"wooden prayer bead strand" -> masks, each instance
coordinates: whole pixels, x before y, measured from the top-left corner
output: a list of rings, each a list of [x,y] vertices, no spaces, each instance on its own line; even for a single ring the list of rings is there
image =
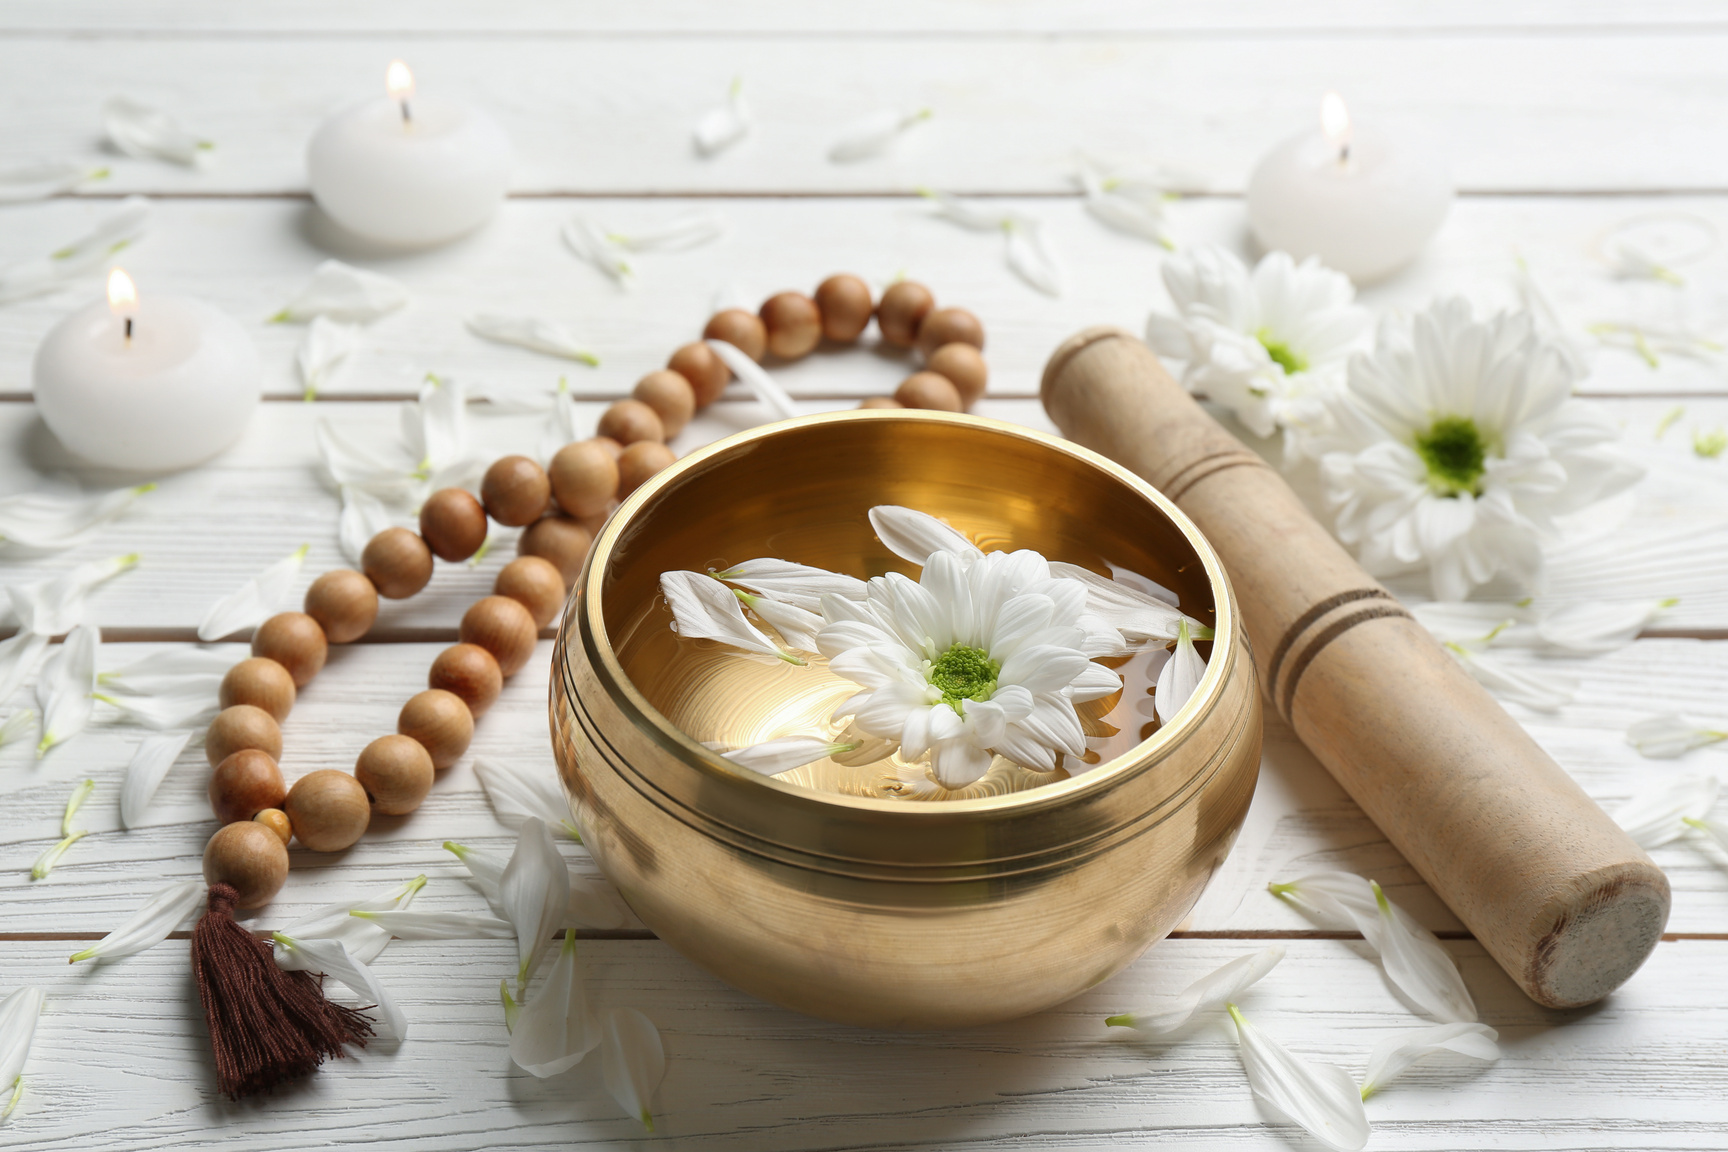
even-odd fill
[[[531,524],[544,514],[551,500],[551,487],[548,475],[535,460],[519,455],[503,457],[491,465],[484,475],[481,488],[481,503],[486,514],[499,524],[509,527],[523,527]]]
[[[815,300],[798,292],[783,292],[771,297],[763,303],[759,313],[767,331],[767,349],[776,357],[787,360],[799,359],[815,349],[823,335],[823,322],[821,312]]]
[[[273,615],[256,629],[251,646],[252,655],[274,661],[288,671],[297,689],[303,687],[313,679],[326,661],[328,648],[326,636],[316,620],[304,612],[286,612]]]
[[[458,562],[471,558],[484,543],[488,530],[487,513],[478,499],[462,488],[444,488],[433,493],[422,506],[419,517],[420,536],[433,555],[450,562]]]
[[[696,410],[696,398],[694,389],[688,380],[679,373],[666,369],[648,373],[636,385],[633,391],[633,398],[653,410],[661,420],[665,440],[675,437],[686,425]]]
[[[371,580],[361,573],[350,569],[336,569],[323,574],[314,581],[306,593],[303,610],[321,626],[329,643],[344,644],[357,640],[369,630],[377,616],[379,595]]]
[[[433,568],[432,553],[426,542],[417,534],[400,527],[391,527],[379,533],[368,542],[362,554],[362,570],[381,596],[390,599],[406,599],[421,591],[431,579]]]

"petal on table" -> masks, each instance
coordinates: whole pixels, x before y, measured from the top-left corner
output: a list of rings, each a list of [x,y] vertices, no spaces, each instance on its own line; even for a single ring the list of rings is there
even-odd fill
[[[41,713],[41,734],[37,747],[38,756],[78,734],[87,724],[95,703],[92,693],[96,690],[96,661],[100,640],[99,630],[92,625],[80,625],[68,634],[59,651],[46,664],[36,686],[36,696]]]
[[[641,1122],[649,1131],[653,1131],[652,1102],[654,1094],[665,1074],[665,1054],[658,1030],[646,1015],[634,1008],[615,1007],[607,1011],[601,1025],[601,1046],[604,1081],[608,1091],[624,1111]]]
[[[177,728],[193,725],[217,712],[220,704],[219,682],[211,683],[197,677],[188,677],[148,692],[128,692],[121,687],[107,686],[93,694],[93,698],[118,710],[127,721],[160,730]]]
[[[310,545],[303,544],[290,555],[249,578],[237,589],[211,606],[198,627],[197,636],[200,641],[209,642],[221,639],[244,629],[256,626],[275,613],[292,586],[302,567]]]
[[[54,291],[74,279],[104,267],[113,254],[143,234],[149,215],[148,201],[142,196],[130,196],[116,210],[100,220],[92,231],[47,255],[0,271],[0,304]]]
[[[20,623],[20,630],[50,636],[69,632],[80,622],[88,596],[102,583],[135,567],[141,558],[138,553],[80,564],[62,576],[7,588],[12,608]]]
[[[1356,1152],[1366,1146],[1370,1128],[1359,1090],[1351,1076],[1336,1065],[1306,1062],[1257,1029],[1232,1004],[1227,1007],[1237,1027],[1240,1056],[1254,1094],[1274,1111],[1302,1128],[1329,1147],[1344,1152]]]
[[[537,1077],[544,1078],[562,1073],[581,1061],[600,1042],[599,1027],[590,1008],[576,958],[576,941],[573,933],[567,933],[557,958],[537,996],[521,1007],[510,1040],[511,1059],[520,1067]]]
[[[1451,1053],[1489,1062],[1496,1061],[1500,1054],[1496,1042],[1498,1035],[1494,1029],[1479,1023],[1460,1022],[1445,1024],[1389,1036],[1377,1043],[1370,1056],[1360,1093],[1364,1100],[1373,1092],[1383,1089],[1415,1063],[1435,1055]]]
[[[1674,713],[1664,713],[1635,723],[1626,730],[1626,741],[1648,758],[1674,759],[1691,750],[1728,739],[1728,722],[1714,723]]]
[[[454,854],[468,870],[479,891],[496,913],[503,914],[499,886],[507,858],[484,852],[455,842],[445,841],[442,847]]]
[[[309,401],[315,399],[319,391],[334,378],[340,365],[361,345],[362,330],[359,325],[341,323],[324,314],[313,317],[297,353],[297,362],[303,385],[303,398]]]
[[[742,95],[742,79],[737,77],[731,84],[725,102],[709,110],[700,117],[693,130],[693,142],[698,153],[705,157],[716,155],[739,141],[750,131],[753,121]]]
[[[158,158],[189,166],[196,166],[214,146],[188,132],[169,114],[126,97],[113,97],[103,107],[104,128],[110,141],[124,154],[140,158]]]
[[[408,1038],[408,1023],[404,1014],[378,981],[369,966],[358,961],[342,941],[327,939],[319,940],[297,939],[278,932],[273,934],[276,962],[282,969],[317,971],[344,984],[356,995],[370,1004],[367,1010],[375,1014],[378,1036],[399,1041]]]
[[[522,347],[543,354],[597,366],[599,359],[563,325],[543,318],[484,312],[468,316],[467,326],[474,334],[490,341]]]
[[[16,691],[34,672],[49,643],[50,636],[21,631],[0,643],[0,701],[9,700]]]
[[[586,217],[578,216],[566,222],[561,231],[562,237],[575,255],[594,266],[615,282],[625,284],[634,272],[624,256],[622,248],[610,239],[604,229]]]
[[[561,829],[573,839],[581,839],[571,820],[570,808],[558,780],[555,767],[543,763],[537,768],[525,768],[519,763],[483,758],[474,761],[474,769],[500,822],[519,831],[527,818],[538,818],[550,828]]]
[[[352,915],[356,911],[406,911],[426,882],[426,877],[422,874],[405,883],[381,891],[358,901],[343,901],[325,905],[282,928],[283,933],[296,939],[332,939],[344,942],[357,961],[371,965],[393,937],[388,929],[374,921]]]
[[[828,153],[829,160],[838,163],[854,162],[878,156],[884,153],[910,128],[931,117],[933,111],[928,107],[910,110],[898,109],[884,109],[863,117],[847,126]]]
[[[0,1004],[0,1102],[0,1121],[10,1114],[18,1099],[22,1072],[30,1050],[35,1028],[45,999],[43,992],[36,987],[23,987],[12,992]]]
[[[500,901],[517,937],[519,965],[517,976],[518,990],[525,990],[540,960],[544,945],[563,924],[569,902],[569,869],[553,842],[545,824],[532,815],[523,821],[517,845],[499,880]]]
[[[969,561],[977,559],[984,554],[960,533],[934,516],[911,508],[889,505],[871,507],[868,515],[873,530],[884,545],[895,554],[922,567],[935,552],[948,552]]]
[[[791,396],[759,365],[741,350],[726,341],[709,339],[704,342],[752,393],[757,400],[772,412],[777,419],[790,419],[798,415]]]
[[[1284,945],[1273,945],[1261,950],[1238,957],[1194,982],[1181,992],[1157,999],[1141,1009],[1107,1018],[1106,1025],[1131,1027],[1148,1036],[1164,1036],[1179,1030],[1201,1013],[1224,1008],[1271,971],[1285,956]]]
[[[73,547],[86,541],[103,525],[119,516],[141,495],[155,489],[155,483],[145,483],[92,496],[45,493],[29,493],[0,498],[0,543],[35,551],[53,551]]]
[[[397,517],[383,501],[357,486],[345,484],[341,486],[342,509],[339,521],[339,541],[344,554],[356,567],[360,565],[365,547],[374,536],[397,523]]]
[[[1670,843],[1687,833],[1687,819],[1702,820],[1715,804],[1720,783],[1715,776],[1686,776],[1659,784],[1630,798],[1611,813],[1612,818],[1643,848],[1648,849]]]
[[[353,322],[370,322],[405,306],[410,298],[407,288],[399,281],[381,274],[357,268],[333,259],[324,261],[315,269],[311,279],[271,320],[275,322],[307,322],[318,316]]]
[[[725,234],[728,225],[724,216],[710,208],[697,208],[677,215],[656,226],[627,233],[608,231],[605,236],[612,243],[630,251],[679,251],[691,249],[716,240]]]
[[[77,160],[46,160],[13,165],[0,170],[0,202],[19,202],[44,199],[69,190],[86,181],[107,178],[110,169]]]
[[[141,952],[161,942],[198,912],[206,902],[207,887],[200,879],[174,883],[156,892],[134,915],[93,945],[72,955],[69,961],[76,962],[96,958],[111,960]]]
[[[191,738],[190,731],[146,736],[140,743],[127,767],[120,800],[120,820],[123,828],[130,829],[137,827],[153,796]]]
[[[489,914],[440,911],[399,910],[381,910],[373,911],[357,909],[349,913],[385,929],[395,938],[406,940],[439,940],[492,938],[505,939],[517,936],[517,928],[509,921]]]
[[[35,712],[27,709],[21,709],[13,712],[0,722],[0,748],[22,738],[35,726]]]
[[[1061,264],[1045,232],[1042,222],[1015,213],[1007,218],[1003,226],[1007,238],[1006,259],[1011,269],[1035,289],[1053,297],[1061,296],[1065,289],[1065,275]]]

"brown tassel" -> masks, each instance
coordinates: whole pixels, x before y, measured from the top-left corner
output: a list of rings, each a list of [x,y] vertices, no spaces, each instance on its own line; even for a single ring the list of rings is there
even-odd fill
[[[221,1090],[231,1098],[254,1094],[315,1071],[326,1058],[345,1056],[344,1044],[364,1045],[373,1032],[371,1020],[357,1010],[333,1004],[322,995],[321,983],[305,971],[283,971],[276,965],[271,945],[253,935],[232,918],[238,894],[229,884],[217,883],[210,888],[206,913],[199,920],[192,935],[191,954],[195,978],[207,1020]]]

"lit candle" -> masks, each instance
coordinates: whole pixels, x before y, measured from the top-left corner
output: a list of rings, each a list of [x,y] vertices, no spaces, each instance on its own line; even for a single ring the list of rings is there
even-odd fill
[[[39,414],[68,450],[94,464],[128,471],[167,472],[207,460],[234,442],[245,428],[260,395],[261,363],[251,339],[237,322],[207,304],[185,297],[140,297],[129,275],[116,268],[109,276],[107,303],[99,301],[68,316],[50,331],[38,348],[33,365],[33,390]]]
[[[395,59],[386,70],[386,95],[356,105],[323,123],[308,147],[309,180],[315,201],[337,223],[359,235],[394,246],[423,247],[450,241],[481,226],[496,210],[507,191],[511,154],[508,139],[494,120],[473,106],[415,93],[413,76],[406,63]]]
[[[1249,182],[1247,202],[1250,225],[1257,240],[1266,250],[1282,250],[1299,259],[1313,255],[1362,284],[1384,277],[1408,264],[1442,225],[1454,196],[1450,176],[1437,157],[1363,125],[1353,125],[1341,96],[1328,92],[1322,101],[1320,128],[1285,140],[1262,160]]]

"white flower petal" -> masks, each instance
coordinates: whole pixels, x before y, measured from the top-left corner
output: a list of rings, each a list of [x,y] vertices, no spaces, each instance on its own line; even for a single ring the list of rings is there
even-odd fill
[[[70,632],[57,653],[46,664],[36,686],[36,696],[41,714],[42,731],[37,747],[37,755],[44,753],[81,732],[88,722],[95,703],[92,693],[96,690],[96,662],[100,639],[99,631],[93,626],[81,625]]]
[[[63,838],[43,851],[33,863],[31,870],[31,878],[38,881],[46,878],[57,865],[66,852],[88,833],[81,830],[63,836]]]
[[[461,381],[429,375],[421,389],[417,401],[402,408],[404,432],[410,456],[418,462],[418,472],[436,487],[466,486],[437,474],[470,464],[466,390]],[[481,462],[473,479],[478,480],[486,465]]]
[[[454,854],[468,870],[478,889],[489,905],[502,916],[503,910],[499,890],[499,885],[507,858],[488,853],[451,841],[445,841],[442,847]]]
[[[1330,926],[1356,928],[1378,955],[1390,981],[1423,1012],[1444,1023],[1476,1021],[1477,1010],[1451,956],[1433,934],[1388,900],[1375,882],[1342,871],[1308,875],[1292,882],[1272,884],[1269,889]]]
[[[346,945],[356,961],[368,965],[375,961],[393,937],[389,929],[373,920],[353,915],[355,911],[371,912],[388,911],[405,913],[427,881],[423,874],[409,881],[358,901],[335,902],[321,907],[282,928],[283,933],[298,940],[338,940]]]
[[[580,837],[571,820],[570,810],[553,766],[544,764],[537,768],[526,768],[517,763],[485,758],[475,760],[474,769],[500,822],[511,828],[520,830],[527,819],[536,817],[550,828],[561,829],[572,838],[579,841]]]
[[[21,1088],[21,1075],[29,1054],[37,1021],[45,1000],[44,992],[34,987],[21,987],[0,1001],[0,1098],[9,1101],[0,1106],[0,1120],[10,1113],[17,1101]]]
[[[1687,830],[1687,819],[1703,819],[1714,805],[1719,791],[1719,780],[1713,776],[1685,776],[1658,785],[1633,796],[1615,809],[1610,815],[1642,848],[1649,849],[1669,843],[1683,836]]]
[[[161,942],[199,911],[206,902],[207,890],[202,881],[186,881],[172,884],[158,891],[131,917],[96,943],[72,955],[71,963],[94,958],[115,959],[141,952]]]
[[[593,366],[600,364],[598,358],[563,325],[542,318],[483,312],[469,316],[466,323],[471,332],[487,340],[518,346],[547,355],[581,362]]]
[[[362,330],[358,324],[344,324],[321,314],[313,317],[297,353],[297,363],[302,378],[304,399],[313,400],[321,389],[335,377],[338,367],[360,346]]]
[[[514,928],[518,944],[519,968],[517,974],[518,990],[525,990],[541,957],[544,943],[562,926],[569,902],[569,869],[554,845],[545,824],[536,817],[528,817],[521,825],[518,843],[499,880],[500,902]]]
[[[1086,587],[1088,609],[1105,620],[1130,640],[1171,640],[1177,638],[1177,626],[1184,616],[1176,606],[1118,580],[1105,577],[1080,566],[1052,560],[1050,567],[1052,575],[1078,581]],[[1190,618],[1190,631],[1204,637],[1202,626]]]
[[[693,140],[698,153],[705,157],[715,155],[741,140],[753,126],[748,108],[743,99],[741,79],[735,79],[729,89],[726,102],[704,113],[695,126]]]
[[[128,691],[126,684],[106,685],[104,677],[98,677],[99,689],[91,694],[93,698],[118,710],[127,721],[160,730],[190,726],[216,713],[220,705],[220,677],[189,676],[176,678],[163,686],[140,692]]]
[[[625,1112],[642,1123],[648,1131],[653,1131],[652,1099],[665,1073],[665,1056],[659,1032],[646,1015],[634,1008],[615,1007],[607,1011],[601,1025],[601,1047],[604,1081],[608,1091]]]
[[[19,740],[35,726],[35,713],[30,710],[17,710],[10,714],[0,725],[0,748]]]
[[[1264,949],[1238,957],[1192,983],[1182,992],[1162,997],[1144,1008],[1107,1018],[1107,1025],[1132,1027],[1147,1036],[1163,1036],[1176,1032],[1201,1013],[1219,1009],[1239,998],[1241,994],[1271,971],[1285,956],[1284,945],[1273,945]]]
[[[507,939],[517,936],[517,929],[508,920],[482,913],[382,909],[378,910],[355,909],[348,914],[384,929],[394,938],[408,940]]]
[[[343,485],[341,489],[342,509],[339,524],[339,543],[344,554],[354,565],[359,566],[366,545],[378,533],[396,524],[398,518],[385,503],[370,493],[354,485]]]
[[[139,561],[139,554],[134,553],[79,565],[63,576],[7,588],[13,611],[17,617],[22,631],[50,636],[68,632],[79,623],[87,598],[100,584],[135,567]]]
[[[578,1064],[601,1041],[600,1028],[589,1006],[576,958],[575,934],[567,933],[557,958],[538,995],[522,1006],[511,1034],[510,1053],[513,1062],[538,1078],[555,1076]]]
[[[791,419],[797,415],[795,404],[788,393],[768,375],[765,370],[741,350],[725,341],[710,339],[705,342],[745,386],[750,390],[757,400],[771,411],[777,419]]]
[[[984,554],[956,530],[929,514],[902,506],[880,505],[871,508],[868,515],[873,530],[884,545],[893,553],[915,564],[924,565],[935,552],[949,552],[966,560],[975,560]]]
[[[24,631],[0,642],[0,702],[10,699],[20,686],[33,674],[42,655],[49,643],[49,636]]]
[[[69,190],[86,181],[107,178],[109,169],[78,160],[47,160],[16,164],[0,170],[0,202],[20,202],[44,199]]]
[[[829,161],[839,163],[854,162],[881,155],[907,130],[930,117],[933,113],[928,107],[912,110],[884,109],[859,119],[846,127],[828,154]]]
[[[57,290],[70,281],[104,267],[112,255],[143,234],[149,217],[149,202],[142,196],[132,196],[124,200],[119,208],[101,219],[92,231],[47,255],[0,271],[0,304]]]
[[[120,822],[124,829],[136,828],[160,784],[190,740],[190,731],[147,736],[141,741],[127,768],[120,801]]]
[[[750,560],[712,574],[718,579],[741,586],[756,593],[810,612],[821,612],[823,595],[834,594],[855,602],[865,600],[867,593],[867,583],[855,577],[778,559],[763,558]]]
[[[1495,657],[1452,642],[1446,642],[1442,645],[1455,657],[1476,680],[1500,698],[1538,711],[1555,712],[1573,701],[1576,694],[1576,683],[1567,677],[1553,673],[1542,676],[1522,670]]]
[[[1378,1042],[1370,1055],[1360,1094],[1363,1099],[1387,1086],[1414,1064],[1433,1055],[1451,1053],[1489,1062],[1497,1061],[1500,1054],[1496,1042],[1498,1035],[1494,1029],[1479,1023],[1460,1022],[1445,1024],[1389,1036]]]
[[[1077,175],[1083,191],[1085,207],[1096,219],[1117,231],[1156,243],[1167,249],[1175,248],[1166,220],[1168,203],[1174,196],[1155,181],[1120,176],[1082,156]]]
[[[123,513],[137,497],[154,489],[155,483],[146,483],[94,496],[30,493],[0,498],[0,540],[9,545],[36,551],[52,551],[73,547],[91,538],[100,527]]]
[[[312,278],[289,303],[270,319],[274,322],[307,322],[318,316],[353,322],[369,322],[405,306],[410,298],[405,286],[393,278],[351,266],[333,259],[324,261],[314,271]]]
[[[1562,652],[1590,655],[1607,653],[1628,645],[1647,626],[1677,602],[1671,599],[1649,599],[1637,601],[1600,601],[1569,604],[1544,614],[1536,623],[1536,632],[1547,645]]]
[[[198,165],[213,145],[188,132],[172,117],[166,113],[126,97],[113,97],[103,107],[103,120],[106,134],[115,147],[128,156],[143,158],[158,158],[189,166]]]
[[[776,739],[724,753],[727,759],[740,766],[763,775],[774,776],[856,748],[857,743],[836,743],[822,737],[791,736]]]
[[[803,659],[781,649],[744,617],[741,604],[732,591],[720,581],[704,573],[678,571],[662,573],[660,583],[662,592],[673,611],[676,631],[683,637],[709,639],[754,653],[775,657],[796,664],[804,664]]]
[[[1677,713],[1664,713],[1635,723],[1626,730],[1626,741],[1647,758],[1674,759],[1693,749],[1728,740],[1728,723],[1713,723],[1684,716]]]
[[[616,929],[629,926],[635,917],[617,890],[607,881],[571,876],[570,881],[570,898],[566,923],[586,928],[603,929]]]
[[[1169,724],[1192,696],[1205,672],[1206,664],[1195,648],[1186,618],[1178,621],[1178,638],[1174,651],[1159,673],[1154,695],[1155,707],[1161,723]]]
[[[790,650],[813,653],[819,650],[816,634],[823,626],[823,618],[814,612],[750,593],[739,591],[735,595],[754,613],[779,633]]]
[[[726,218],[711,208],[697,208],[679,214],[658,225],[625,233],[613,230],[606,232],[606,239],[621,248],[632,251],[683,251],[709,243],[723,236],[728,228]]]
[[[1054,297],[1062,295],[1066,286],[1064,272],[1040,221],[1019,215],[1007,217],[1004,227],[1007,239],[1006,256],[1009,266],[1026,282],[1041,292]]]
[[[246,580],[237,590],[212,605],[205,615],[197,630],[198,640],[206,642],[215,641],[259,624],[275,613],[301,570],[309,545],[303,545],[293,553]]]
[[[408,1024],[405,1016],[379,983],[369,967],[356,959],[343,941],[330,939],[302,939],[290,937],[279,932],[273,934],[276,962],[281,969],[319,971],[345,985],[364,1001],[371,1002],[367,1010],[374,1013],[377,1033],[381,1038],[400,1041],[408,1037]]]
[[[1304,1129],[1328,1147],[1346,1152],[1355,1152],[1366,1146],[1370,1128],[1358,1086],[1346,1071],[1334,1065],[1303,1061],[1249,1023],[1233,1004],[1228,1007],[1237,1027],[1240,1056],[1254,1094],[1275,1112]]]
[[[560,231],[565,242],[578,257],[592,265],[617,283],[624,284],[633,273],[631,266],[624,257],[622,248],[608,237],[604,229],[585,217],[577,216],[568,221]]]

